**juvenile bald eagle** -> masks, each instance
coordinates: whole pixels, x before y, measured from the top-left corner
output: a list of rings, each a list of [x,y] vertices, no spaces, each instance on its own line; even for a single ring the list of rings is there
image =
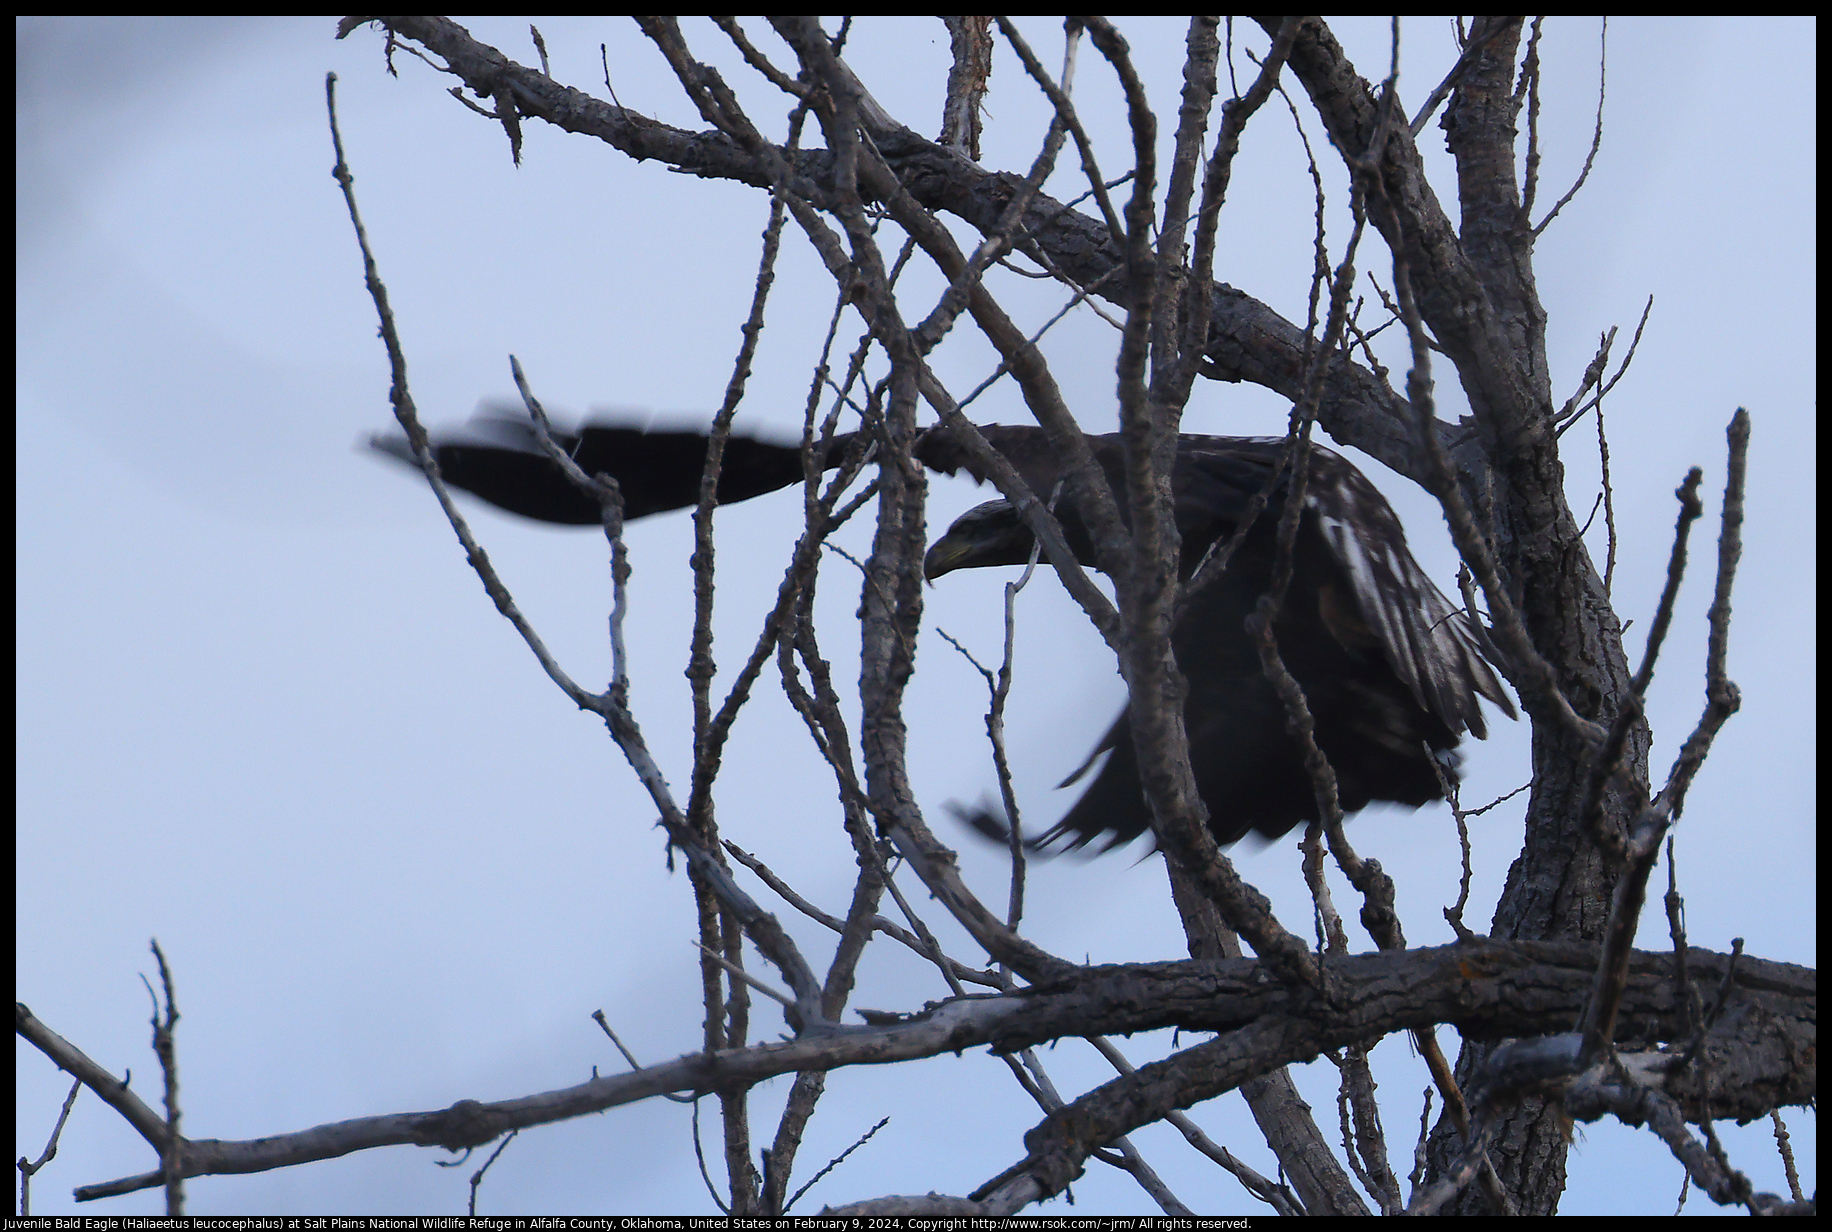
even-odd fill
[[[1341,806],[1352,812],[1377,799],[1418,806],[1444,795],[1433,757],[1455,782],[1455,747],[1464,732],[1487,736],[1477,697],[1487,697],[1512,718],[1514,710],[1486,660],[1493,652],[1485,635],[1445,599],[1408,551],[1399,521],[1377,489],[1344,457],[1313,445],[1289,588],[1274,629],[1284,664],[1304,690],[1317,742],[1335,770]],[[1271,582],[1279,517],[1290,481],[1283,477],[1221,576],[1194,593],[1172,633],[1172,649],[1189,685],[1184,714],[1195,780],[1217,842],[1226,846],[1253,831],[1271,840],[1318,815],[1313,784],[1245,624]],[[1283,439],[1183,436],[1172,481],[1186,581],[1212,543],[1233,533],[1285,453]],[[1149,831],[1127,712],[1122,712],[1087,762],[1060,786],[1078,781],[1103,751],[1112,753],[1068,815],[1032,845],[1082,846],[1105,835],[1108,848]],[[926,554],[925,573],[931,579],[961,568],[1026,562],[1034,539],[1008,501],[981,504],[960,517]],[[1094,563],[1088,536],[1072,508],[1062,512],[1065,536],[1083,564]],[[969,817],[982,831],[997,833],[999,821],[982,813]]]
[[[1477,697],[1486,697],[1512,718],[1514,710],[1487,662],[1494,653],[1483,633],[1444,598],[1409,553],[1398,518],[1378,491],[1347,459],[1314,445],[1294,552],[1292,582],[1275,628],[1283,661],[1306,693],[1318,743],[1336,771],[1342,808],[1352,812],[1377,799],[1418,806],[1443,795],[1434,761],[1455,781],[1455,747],[1464,732],[1487,735]],[[1226,845],[1253,831],[1271,839],[1316,816],[1315,795],[1281,702],[1265,677],[1244,623],[1271,581],[1278,518],[1290,484],[1283,476],[1222,575],[1195,593],[1172,633],[1173,650],[1189,686],[1184,712],[1196,782],[1217,842]],[[600,511],[539,451],[526,418],[490,413],[432,439],[446,481],[514,513],[557,524],[595,525]],[[1172,481],[1184,580],[1215,541],[1231,535],[1281,462],[1282,439],[1181,436]],[[626,520],[696,503],[707,442],[703,433],[595,423],[555,438],[588,474],[609,473],[622,487]],[[1112,752],[1073,809],[1036,843],[1121,844],[1150,830],[1127,715],[1123,711],[1088,761],[1063,786],[1084,776],[1102,751]],[[928,550],[924,573],[931,579],[961,568],[1025,563],[1033,538],[1010,504],[1002,499],[969,510]],[[718,488],[720,504],[742,500],[795,483],[803,477],[799,450],[734,434],[727,442]],[[1061,468],[1041,428],[989,424],[980,430],[1041,496],[1054,491]],[[936,428],[916,441],[914,456],[935,470],[983,477],[947,430]],[[1121,440],[1113,435],[1087,438],[1123,505]],[[1094,564],[1089,538],[1070,500],[1057,506],[1069,545],[1083,564]],[[374,448],[412,463],[407,441],[398,435],[373,437]],[[823,462],[833,466],[862,442],[847,434],[832,441]]]

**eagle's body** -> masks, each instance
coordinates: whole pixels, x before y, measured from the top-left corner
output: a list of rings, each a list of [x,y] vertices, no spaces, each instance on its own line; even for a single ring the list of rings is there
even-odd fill
[[[1275,628],[1282,659],[1307,696],[1318,744],[1334,767],[1342,808],[1352,812],[1377,799],[1417,806],[1442,796],[1440,773],[1455,781],[1455,747],[1464,731],[1486,735],[1477,697],[1487,697],[1512,717],[1512,707],[1486,661],[1493,653],[1482,631],[1446,600],[1413,560],[1391,506],[1353,465],[1327,449],[1313,445],[1289,588]],[[1279,701],[1244,625],[1270,584],[1288,476],[1271,483],[1285,451],[1281,439],[1182,436],[1171,480],[1185,581],[1215,541],[1234,534],[1256,494],[1271,485],[1268,502],[1221,575],[1193,594],[1172,634],[1173,649],[1189,687],[1184,710],[1196,783],[1218,843],[1228,844],[1253,831],[1272,839],[1317,815],[1315,791]],[[539,453],[527,423],[498,417],[434,439],[434,452],[448,481],[512,512],[564,525],[597,523],[598,508]],[[626,519],[696,503],[706,438],[690,432],[649,432],[620,425],[593,425],[558,439],[587,473],[610,473],[623,487]],[[1126,713],[1122,713],[1095,752],[1112,752],[1074,807],[1039,843],[1126,842],[1150,829]],[[994,500],[962,515],[930,550],[924,568],[930,578],[961,568],[1025,562],[1033,539],[1009,503]],[[794,484],[803,476],[799,449],[733,436],[727,444],[718,492],[721,504]],[[980,430],[1043,499],[1054,491],[1061,468],[1041,429],[988,424]],[[941,428],[918,440],[914,455],[936,471],[976,473],[964,450]],[[1095,561],[1072,501],[1064,496],[1057,507],[1070,548],[1085,565]],[[1087,441],[1118,494],[1122,449],[1118,436],[1090,436]],[[377,449],[412,461],[403,438],[376,438]],[[825,460],[834,466],[857,441],[847,436],[832,443]]]
[[[1346,458],[1313,445],[1289,588],[1274,627],[1283,663],[1304,690],[1318,744],[1331,762],[1345,812],[1381,800],[1417,806],[1443,796],[1440,772],[1455,781],[1454,749],[1464,731],[1487,734],[1477,698],[1485,695],[1512,716],[1512,708],[1485,660],[1491,652],[1486,637],[1446,600],[1412,558],[1396,515],[1374,487]],[[1269,488],[1269,500],[1221,574],[1192,595],[1172,635],[1173,650],[1188,684],[1185,719],[1197,788],[1217,842],[1226,845],[1253,831],[1271,840],[1317,815],[1316,793],[1282,703],[1268,679],[1245,623],[1271,585],[1279,519],[1290,484],[1287,477],[1271,482],[1286,449],[1282,439],[1187,436],[1181,438],[1172,484],[1186,582],[1213,542],[1233,536],[1256,494]],[[1121,714],[1095,751],[1112,753],[1074,807],[1038,844],[1064,840],[1074,848],[1105,836],[1108,847],[1131,840],[1149,830],[1127,713]],[[1033,540],[1007,501],[994,501],[967,512],[929,551],[930,577],[966,566],[1023,563]],[[1065,537],[1083,563],[1093,563],[1088,538],[1071,508],[1063,513]],[[1101,461],[1118,445],[1112,438],[1094,438]],[[980,829],[997,832],[996,818],[973,817]]]

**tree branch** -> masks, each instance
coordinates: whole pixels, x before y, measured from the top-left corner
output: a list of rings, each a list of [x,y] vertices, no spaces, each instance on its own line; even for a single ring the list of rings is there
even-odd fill
[[[510,1130],[589,1114],[668,1092],[706,1092],[745,1087],[786,1072],[894,1062],[987,1046],[1002,1053],[1070,1036],[1129,1033],[1168,1027],[1223,1033],[1223,1037],[1122,1077],[1068,1105],[1030,1135],[1024,1173],[1066,1180],[1065,1169],[1108,1140],[1283,1065],[1397,1030],[1448,1022],[1472,1038],[1537,1035],[1564,1030],[1581,1010],[1597,960],[1596,947],[1575,943],[1486,943],[1357,955],[1331,962],[1331,1004],[1271,979],[1258,961],[1164,963],[1091,968],[1050,984],[1009,994],[956,998],[898,1021],[716,1053],[697,1052],[634,1072],[600,1077],[577,1086],[490,1104],[465,1099],[442,1111],[367,1117],[249,1141],[189,1140],[184,1153],[186,1176],[264,1171],[381,1146],[409,1144],[457,1150],[482,1144]],[[1815,1098],[1816,974],[1809,969],[1744,957],[1708,1044],[1714,1060],[1713,1115],[1746,1118]],[[1640,1042],[1687,1037],[1691,1031],[1671,985],[1671,954],[1636,951],[1629,961],[1620,1034]],[[121,1087],[19,1006],[18,1033],[113,1101]],[[78,1190],[84,1201],[159,1185],[156,1172]],[[1703,979],[1721,978],[1731,957],[1693,948],[1687,962]],[[1690,1119],[1700,1114],[1699,1092],[1676,1074],[1662,1082]]]

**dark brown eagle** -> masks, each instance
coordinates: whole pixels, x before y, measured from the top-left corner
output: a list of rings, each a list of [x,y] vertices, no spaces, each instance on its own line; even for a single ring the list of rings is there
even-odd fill
[[[1456,746],[1464,732],[1487,735],[1478,699],[1485,696],[1511,718],[1515,712],[1489,664],[1495,653],[1483,631],[1443,596],[1408,551],[1400,522],[1378,490],[1346,458],[1312,445],[1289,590],[1275,628],[1282,659],[1307,696],[1318,745],[1331,761],[1345,812],[1382,800],[1418,806],[1443,796],[1438,770],[1456,781]],[[1314,788],[1244,623],[1269,586],[1289,475],[1273,480],[1286,453],[1283,439],[1183,435],[1171,479],[1185,581],[1214,542],[1234,534],[1255,495],[1270,486],[1269,499],[1222,573],[1192,596],[1172,633],[1173,650],[1188,683],[1185,716],[1195,780],[1217,842],[1226,846],[1251,832],[1273,839],[1317,815]],[[530,423],[519,415],[486,412],[464,427],[432,435],[433,451],[447,482],[512,512],[551,523],[588,526],[601,519],[596,501],[576,490],[539,450]],[[707,444],[705,433],[594,423],[554,438],[588,474],[608,473],[620,482],[626,519],[696,504]],[[1150,831],[1127,716],[1123,711],[1087,762],[1062,785],[1083,778],[1103,751],[1111,754],[1067,816],[1032,845],[1121,844]],[[924,572],[931,580],[956,569],[1026,562],[1033,538],[1009,503],[999,499],[969,510],[928,550]],[[718,487],[719,503],[745,500],[801,480],[800,449],[733,434],[726,445]],[[1041,497],[1055,490],[1061,467],[1041,428],[986,424],[979,429]],[[913,454],[932,469],[982,478],[946,429],[936,427],[919,438]],[[1094,564],[1089,538],[1070,500],[1056,508],[1070,547],[1083,564]],[[1121,501],[1121,440],[1112,435],[1087,438]],[[412,464],[408,442],[397,434],[372,438],[373,447]],[[834,438],[824,457],[833,466],[863,443],[851,435]],[[996,834],[1002,823],[983,814],[970,820]]]

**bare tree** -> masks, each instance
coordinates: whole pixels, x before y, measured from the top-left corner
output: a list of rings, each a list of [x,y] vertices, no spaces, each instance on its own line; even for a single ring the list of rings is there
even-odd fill
[[[161,1152],[161,1169],[85,1190],[102,1197],[202,1174],[264,1170],[398,1142],[474,1149],[520,1129],[660,1095],[717,1096],[725,1171],[716,1196],[732,1214],[782,1214],[821,1168],[798,1156],[831,1070],[992,1046],[1042,1114],[971,1194],[859,1197],[840,1213],[1005,1214],[1062,1193],[1092,1161],[1127,1170],[1167,1213],[1187,1212],[1126,1135],[1166,1119],[1276,1212],[1554,1212],[1573,1121],[1609,1116],[1653,1130],[1712,1200],[1766,1212],[1811,1210],[1807,1199],[1756,1193],[1711,1132],[1714,1118],[1753,1119],[1814,1099],[1814,972],[1687,946],[1671,882],[1667,946],[1634,948],[1649,877],[1714,736],[1739,703],[1725,667],[1750,418],[1730,418],[1702,715],[1673,767],[1654,776],[1643,703],[1683,574],[1703,475],[1685,476],[1666,589],[1638,664],[1567,495],[1560,449],[1567,429],[1593,415],[1634,354],[1611,333],[1571,392],[1556,388],[1533,271],[1533,244],[1580,188],[1540,191],[1538,22],[1483,17],[1460,29],[1462,58],[1435,90],[1402,92],[1396,66],[1373,87],[1316,18],[1259,19],[1257,30],[1193,19],[1165,168],[1157,115],[1121,32],[1101,19],[1070,19],[1058,72],[1004,19],[947,18],[954,59],[938,141],[883,109],[844,59],[848,24],[772,18],[773,37],[717,19],[756,77],[739,88],[704,63],[671,18],[638,21],[704,123],[685,130],[565,85],[504,55],[443,18],[345,19],[340,34],[380,25],[392,63],[411,55],[460,80],[455,96],[502,127],[515,158],[535,121],[686,172],[754,187],[771,203],[751,312],[713,434],[696,518],[693,776],[683,799],[664,781],[627,696],[621,493],[573,465],[571,478],[600,502],[617,588],[613,682],[600,694],[575,682],[520,613],[431,465],[378,266],[364,253],[391,360],[395,411],[493,600],[574,704],[598,715],[647,788],[690,883],[698,913],[704,1035],[679,1059],[520,1099],[353,1121],[246,1143],[179,1139],[175,1100],[161,1117],[20,1007],[19,1031],[110,1101]],[[1197,379],[1256,383],[1289,400],[1295,474],[1315,428],[1374,457],[1437,498],[1463,561],[1466,610],[1488,627],[1533,731],[1525,842],[1484,937],[1451,913],[1457,945],[1408,946],[1391,880],[1349,840],[1327,758],[1314,759],[1321,821],[1304,838],[1315,930],[1292,930],[1213,842],[1191,768],[1170,633],[1184,597],[1169,475],[1185,404]],[[910,784],[903,699],[916,660],[927,527],[917,445],[924,405],[1024,517],[1053,567],[1119,659],[1146,797],[1188,939],[1189,960],[1084,968],[1022,931],[1022,852],[1001,914],[966,880]],[[777,255],[795,235],[834,276],[834,318],[805,407],[806,528],[732,688],[716,697],[711,646],[717,474],[763,326]],[[843,913],[822,908],[719,834],[714,789],[734,720],[772,665],[832,771],[859,874]],[[1217,248],[1241,134],[1270,108],[1309,108],[1350,177],[1350,200],[1327,203],[1319,178],[1315,268],[1301,325],[1217,278]],[[1109,601],[1070,552],[1050,505],[982,436],[932,362],[946,338],[969,330],[990,346],[1049,440],[1115,592]],[[1081,434],[1096,412],[1067,398],[1008,288],[1021,274],[1061,282],[1066,303],[1113,319],[1124,490],[1110,488]],[[861,571],[859,695],[843,699],[811,616],[813,591],[833,530],[870,509],[877,527]],[[1427,1060],[1441,1108],[1402,1190],[1365,1055],[1376,1041],[1404,1031]],[[981,100],[994,46],[1008,50],[1052,105],[1054,121],[1021,174],[980,166]],[[938,1005],[844,1022],[860,967],[880,938],[932,962],[951,995]],[[1072,99],[1075,70],[1112,73],[1125,97],[1131,161],[1104,168]],[[1240,1089],[1280,1166],[1267,1178],[1207,1139],[1185,1110]],[[1035,1046],[1085,1036],[1112,1056],[1118,1076],[1080,1095],[1058,1093]],[[1298,1096],[1284,1067],[1325,1054],[1341,1069],[1341,1155]],[[1135,1071],[1101,1037],[1164,1026],[1216,1034]],[[1417,145],[1433,122],[1449,135],[1459,217],[1440,204]],[[1373,951],[1357,954],[1322,874],[1326,857],[1352,885]],[[765,903],[775,897],[835,935],[823,971]],[[826,442],[853,411],[872,445],[823,483]],[[908,873],[984,953],[945,954]],[[753,1086],[794,1073],[786,1110],[772,1130],[754,1124]],[[1307,704],[1264,635],[1265,672],[1285,689],[1293,731],[1305,731]],[[1448,364],[1471,410],[1455,422],[1436,414],[1434,374]],[[1086,181],[1070,201],[1042,191],[1062,158]],[[767,1037],[759,995],[779,1001],[789,1037]],[[1323,218],[1347,204],[1348,240],[1326,245]],[[1008,672],[989,672],[995,750]],[[1454,1062],[1437,1050],[1440,1024],[1466,1040]],[[908,291],[918,262],[940,279],[940,292]],[[844,327],[860,331],[844,361],[831,353]],[[538,395],[524,382],[528,411],[547,434]]]

